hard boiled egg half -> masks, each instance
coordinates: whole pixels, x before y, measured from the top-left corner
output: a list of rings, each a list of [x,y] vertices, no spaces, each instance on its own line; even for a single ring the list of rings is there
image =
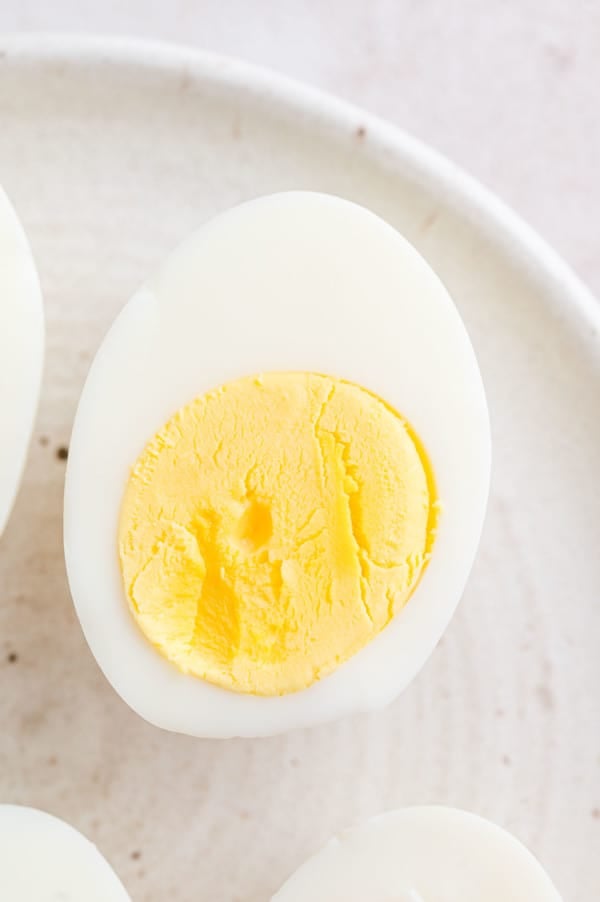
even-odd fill
[[[4,192],[0,187],[0,392],[2,424],[0,447],[0,535],[4,529],[17,492],[25,460],[38,399],[42,370],[44,337],[42,297],[36,270],[26,237],[14,210]]]
[[[130,902],[130,898],[114,872],[94,845],[81,834],[62,820],[36,809],[11,805],[0,805],[0,899],[6,902]]]
[[[168,729],[201,736],[265,735],[388,704],[417,673],[437,643],[461,596],[478,544],[488,494],[490,441],[485,395],[473,350],[452,300],[430,267],[395,230],[366,209],[332,196],[297,191],[258,199],[221,215],[186,240],[127,304],[98,351],[80,401],[71,442],[65,496],[65,551],[72,596],[88,642],[106,676],[126,702],[147,720]]]
[[[561,902],[560,896],[542,867],[528,850],[508,832],[477,816],[455,809],[440,807],[414,807],[387,813],[333,839],[299,869],[273,898],[272,902],[367,902]]]

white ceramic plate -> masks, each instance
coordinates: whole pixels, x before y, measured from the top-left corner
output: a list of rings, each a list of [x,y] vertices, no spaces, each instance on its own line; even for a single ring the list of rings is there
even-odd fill
[[[0,175],[28,229],[47,301],[48,353],[38,429],[21,494],[0,549],[0,724],[0,799],[43,807],[71,821],[100,845],[137,902],[263,902],[329,834],[367,815],[404,804],[438,802],[472,809],[514,831],[542,860],[569,902],[600,898],[600,538],[598,472],[600,461],[600,307],[555,255],[502,205],[455,168],[405,135],[341,103],[244,65],[157,46],[31,39],[5,42],[0,49]],[[458,614],[441,645],[417,681],[388,711],[270,740],[211,742],[162,733],[135,716],[105,683],[83,639],[68,596],[61,547],[61,502],[64,465],[55,452],[67,442],[75,406],[91,357],[114,316],[139,283],[186,233],[217,211],[254,195],[288,188],[309,188],[341,194],[373,209],[404,232],[440,273],[462,312],[478,352],[489,396],[495,444],[492,499],[479,559]]]

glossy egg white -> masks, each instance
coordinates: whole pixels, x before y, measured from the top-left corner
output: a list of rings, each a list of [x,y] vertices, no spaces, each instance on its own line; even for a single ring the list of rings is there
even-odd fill
[[[439,279],[409,243],[373,213],[342,199],[315,193],[291,192],[258,199],[222,214],[187,239],[127,304],[107,335],[93,363],[78,408],[71,441],[65,493],[65,552],[71,592],[87,641],[105,675],[125,701],[145,719],[164,728],[198,736],[217,737],[266,735],[335,719],[352,712],[381,707],[393,700],[422,667],[445,629],[462,594],[478,545],[487,500],[490,468],[490,432],[485,396],[473,349],[454,304]],[[343,377],[369,388],[406,416],[424,443],[433,466],[443,510],[431,561],[407,606],[380,635],[334,673],[301,692],[270,698],[232,693],[180,672],[149,644],[131,617],[121,582],[116,539],[121,501],[130,469],[148,441],[179,407],[226,381],[256,372],[306,370]]]
[[[0,447],[0,536],[3,531],[15,499],[23,470],[37,406],[42,371],[44,335],[42,298],[37,274],[31,251],[21,224],[4,191],[0,187],[0,397],[2,425]]]
[[[0,899],[4,902],[132,902],[122,884],[97,848],[80,833],[63,821],[47,813],[31,808],[12,805],[0,805]]]
[[[414,807],[386,813],[336,837],[298,869],[273,898],[272,902],[427,902],[562,902],[559,893],[538,861],[515,837],[487,820],[460,810],[441,807]]]

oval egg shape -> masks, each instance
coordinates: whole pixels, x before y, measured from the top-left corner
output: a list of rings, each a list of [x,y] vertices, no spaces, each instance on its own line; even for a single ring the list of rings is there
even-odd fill
[[[403,809],[381,815],[336,837],[298,869],[273,898],[271,902],[332,902],[338,900],[346,902],[468,902],[562,902],[558,892],[542,867],[530,852],[511,834],[485,819],[457,809],[424,806]]]
[[[2,406],[2,440],[0,444],[0,536],[5,526],[16,496],[25,462],[38,400],[42,371],[44,343],[43,309],[41,292],[36,269],[27,239],[15,212],[6,195],[0,187],[0,395]]]
[[[462,594],[477,548],[487,501],[490,465],[490,436],[485,396],[475,356],[455,306],[436,275],[406,240],[373,213],[340,198],[308,192],[291,192],[255,200],[224,213],[198,230],[167,258],[157,274],[133,296],[111,328],[94,361],[79,404],[70,447],[65,496],[65,551],[71,593],[88,643],[105,674],[122,698],[145,719],[164,728],[199,736],[267,735],[386,705],[412,680],[438,642]],[[186,509],[187,488],[178,500],[163,479],[163,500],[127,507],[130,480],[157,480],[153,462],[166,446],[181,448],[194,487],[196,439],[178,446],[191,411],[254,379],[273,388],[273,398],[295,373],[310,396],[315,379],[355,386],[401,417],[431,468],[438,514],[432,548],[427,538],[408,597],[366,641],[349,639],[296,679],[296,672],[274,682],[262,678],[294,631],[304,627],[296,615],[302,602],[302,566],[282,568],[287,588],[294,582],[292,629],[271,623],[272,602],[266,594],[259,635],[255,613],[246,619],[247,598],[236,589],[233,600],[222,603],[241,571],[241,556],[266,553],[272,565],[281,516],[266,495],[276,480],[258,472],[256,485],[230,484],[227,497],[194,514]],[[326,504],[321,525],[332,536],[350,537],[350,543],[327,541],[322,560],[341,562],[341,576],[354,566],[356,578],[347,593],[356,592],[358,554],[347,503],[356,483],[350,471],[342,473],[344,493]],[[344,464],[344,451],[376,416],[365,412],[345,437],[338,434],[348,414],[343,411],[317,447],[332,472]],[[264,461],[281,442],[310,447],[286,419],[301,390],[288,387],[289,404],[266,419],[257,434],[269,436]],[[286,495],[301,498],[302,457],[283,453]],[[260,679],[253,680],[251,663],[242,676],[231,662],[231,645],[242,631],[249,662],[254,651]],[[377,455],[385,443],[381,432],[364,444],[362,482],[379,467]],[[209,454],[223,454],[236,441],[224,426]],[[144,573],[141,618],[130,587]],[[154,505],[154,530],[142,540],[143,519]],[[305,639],[308,659],[321,639],[309,627]],[[377,524],[377,494],[363,499],[371,505],[370,523]],[[169,661],[160,644],[186,647]],[[200,657],[186,654],[191,642],[205,649]],[[155,529],[168,510],[169,523],[164,533]],[[255,402],[245,395],[238,408],[246,412]],[[145,541],[149,552],[141,564],[136,556]],[[207,639],[205,626],[212,618],[218,624]],[[171,576],[193,573],[192,584]],[[229,480],[232,468],[225,466],[219,479]],[[341,590],[328,603],[335,606],[345,593]],[[237,611],[232,629],[221,627]],[[171,618],[173,603],[184,613]]]
[[[79,832],[60,819],[36,809],[13,805],[0,805],[0,898],[9,902],[90,902],[131,902],[130,898],[114,872],[96,847]]]

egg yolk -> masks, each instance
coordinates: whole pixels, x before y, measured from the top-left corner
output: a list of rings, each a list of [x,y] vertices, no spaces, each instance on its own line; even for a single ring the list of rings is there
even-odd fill
[[[134,617],[147,639],[183,672],[236,692],[275,696],[303,689],[335,669],[374,638],[407,602],[429,557],[435,534],[437,508],[432,473],[422,446],[407,422],[379,398],[355,384],[315,373],[273,373],[234,381],[197,398],[177,412],[147,445],[132,471],[123,499],[119,529],[119,553],[125,590]]]

